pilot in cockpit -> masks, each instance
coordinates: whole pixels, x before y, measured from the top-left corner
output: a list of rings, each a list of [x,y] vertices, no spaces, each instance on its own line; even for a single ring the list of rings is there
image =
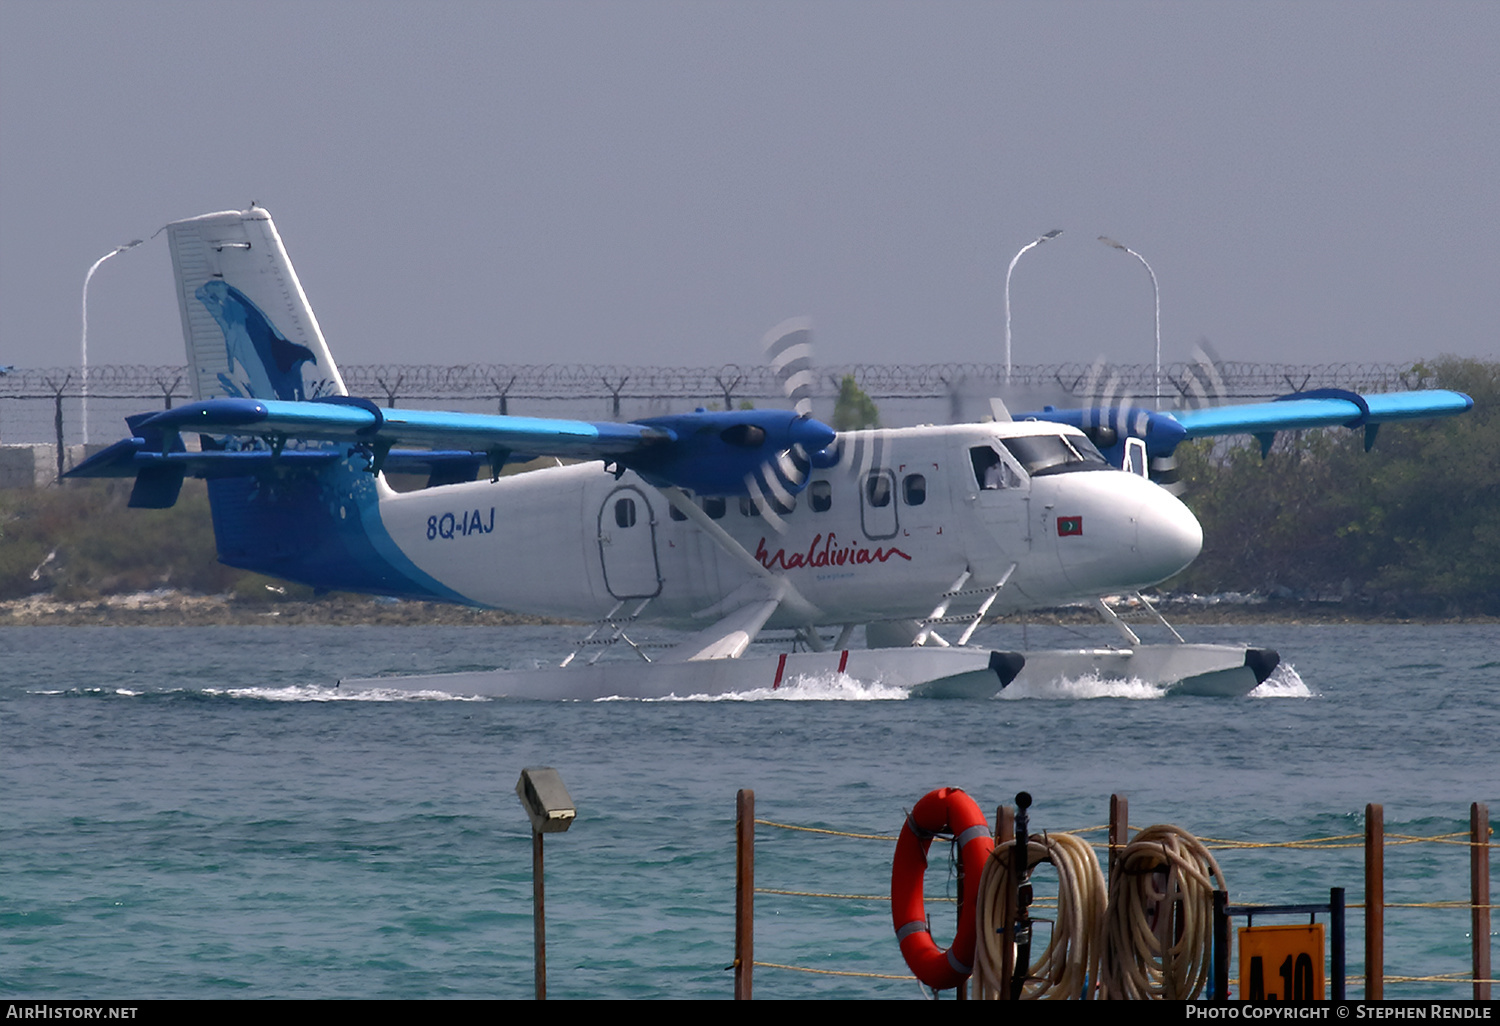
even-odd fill
[[[998,453],[988,445],[971,447],[971,459],[977,483],[985,490],[997,490],[1015,485],[1014,473],[1009,471]]]

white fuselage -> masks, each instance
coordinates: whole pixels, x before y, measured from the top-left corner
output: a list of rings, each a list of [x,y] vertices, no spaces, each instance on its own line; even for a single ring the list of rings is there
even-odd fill
[[[814,472],[792,511],[768,517],[738,499],[697,501],[745,552],[734,554],[691,519],[675,514],[663,494],[630,472],[617,478],[596,462],[402,494],[381,485],[379,516],[391,539],[417,567],[476,604],[530,614],[586,619],[600,618],[620,602],[650,598],[642,618],[699,626],[756,574],[745,553],[772,575],[785,575],[802,601],[784,604],[767,626],[858,623],[928,616],[966,572],[966,589],[991,587],[1010,574],[991,612],[1055,605],[1158,583],[1190,563],[1201,547],[1202,532],[1191,512],[1165,490],[1140,477],[1111,469],[1029,476],[1003,439],[1024,436],[1083,436],[1073,428],[1023,421],[844,433],[838,466]],[[992,450],[1003,465],[983,487],[985,450]]]

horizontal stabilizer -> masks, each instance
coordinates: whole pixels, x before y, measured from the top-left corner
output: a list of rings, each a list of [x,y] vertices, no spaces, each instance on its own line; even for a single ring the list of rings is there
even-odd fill
[[[337,449],[293,449],[275,453],[265,449],[234,451],[213,450],[160,452],[160,446],[138,436],[118,442],[64,473],[66,478],[110,478],[137,477],[129,505],[140,508],[166,508],[174,505],[185,476],[207,479],[237,478],[298,469],[315,470],[333,466],[346,457]],[[428,487],[474,480],[486,457],[484,453],[470,451],[392,450],[384,461],[384,471],[396,474],[428,474]],[[517,457],[519,463],[529,457]]]

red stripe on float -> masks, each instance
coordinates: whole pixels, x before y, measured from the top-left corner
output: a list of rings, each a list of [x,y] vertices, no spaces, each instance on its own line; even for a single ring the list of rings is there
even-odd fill
[[[782,680],[787,654],[783,652],[779,658],[775,679],[773,683],[773,690],[778,689]]]
[[[838,673],[843,674],[846,668],[849,654],[849,650],[842,650],[838,669]]]

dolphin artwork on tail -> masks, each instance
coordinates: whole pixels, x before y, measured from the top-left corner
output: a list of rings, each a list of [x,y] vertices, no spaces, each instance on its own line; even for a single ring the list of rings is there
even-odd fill
[[[286,339],[257,305],[239,290],[223,281],[215,279],[202,284],[194,294],[216,321],[223,333],[230,372],[217,375],[227,395],[239,397],[272,398],[293,401],[307,400],[301,366],[305,363],[317,364],[316,356],[309,348]]]

